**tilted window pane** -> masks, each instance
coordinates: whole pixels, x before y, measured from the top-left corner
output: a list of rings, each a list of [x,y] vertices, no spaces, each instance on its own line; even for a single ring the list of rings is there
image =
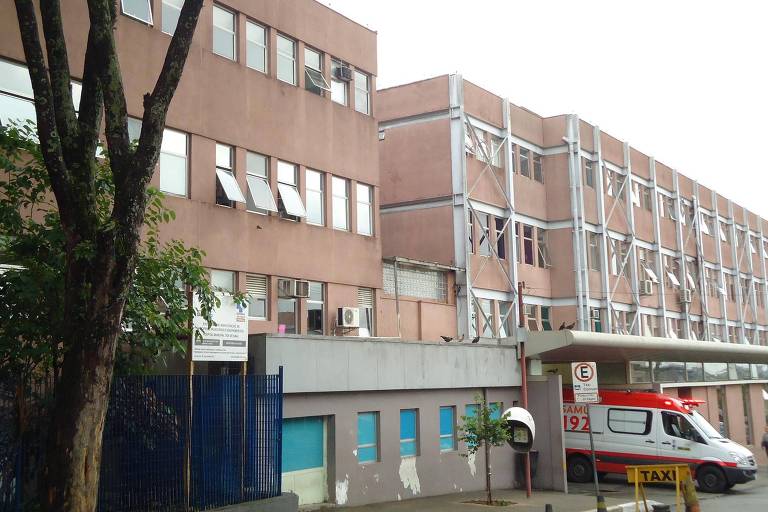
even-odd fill
[[[248,209],[252,211],[258,209],[267,210],[277,212],[277,208],[275,202],[269,183],[265,179],[249,174],[246,178],[248,186],[248,199],[247,203]]]
[[[295,187],[284,183],[278,183],[278,192],[285,208],[287,214],[298,217],[305,217],[306,213],[300,196]]]
[[[149,24],[152,24],[152,13],[150,5],[150,0],[122,0],[122,12],[125,14],[143,21]]]
[[[245,199],[233,174],[221,169],[217,169],[216,172],[219,182],[227,197],[231,201],[235,201],[245,203]]]

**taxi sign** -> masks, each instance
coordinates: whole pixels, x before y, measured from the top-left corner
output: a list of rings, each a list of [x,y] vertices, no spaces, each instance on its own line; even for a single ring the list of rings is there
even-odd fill
[[[675,483],[684,481],[690,474],[690,469],[688,465],[682,464],[669,464],[667,465],[649,465],[627,466],[626,469],[628,483]]]
[[[574,362],[572,365],[572,383],[574,395],[574,401],[578,403],[595,403],[599,402],[596,362]]]

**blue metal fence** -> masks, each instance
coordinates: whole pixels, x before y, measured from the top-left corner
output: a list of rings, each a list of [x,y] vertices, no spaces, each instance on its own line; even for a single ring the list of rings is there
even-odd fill
[[[276,496],[281,493],[282,369],[279,375],[216,376],[138,376],[114,378],[104,431],[98,506],[99,512],[176,511],[202,510]],[[22,465],[33,461],[36,468],[43,466],[36,454],[40,453],[41,436],[35,436],[34,442],[22,443],[15,434],[12,402],[4,396],[0,385],[0,512],[18,512],[35,497],[21,491],[27,471],[21,471]]]

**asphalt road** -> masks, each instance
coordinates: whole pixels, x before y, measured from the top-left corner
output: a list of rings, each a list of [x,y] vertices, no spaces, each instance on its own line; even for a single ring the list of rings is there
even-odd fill
[[[724,494],[714,494],[698,493],[702,512],[768,512],[768,470],[761,468],[756,480],[745,484],[735,486]],[[634,487],[626,483],[626,478],[619,476],[607,476],[605,480],[600,483],[602,494],[608,498],[614,499],[626,497],[627,502],[634,501]],[[647,498],[671,505],[674,512],[675,490],[673,486],[663,485],[650,485],[646,487]],[[595,490],[592,484],[579,484],[569,483],[569,489],[572,494],[593,495]]]

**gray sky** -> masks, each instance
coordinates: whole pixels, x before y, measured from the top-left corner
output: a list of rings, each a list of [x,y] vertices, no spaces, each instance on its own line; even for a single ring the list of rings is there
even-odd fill
[[[494,0],[324,0],[327,5],[378,32],[378,88],[382,88],[457,71],[467,79],[543,116],[574,113],[633,146],[768,219],[768,146],[766,142],[768,117],[768,2],[733,0],[722,2],[677,0],[657,1],[538,0],[525,2]]]

